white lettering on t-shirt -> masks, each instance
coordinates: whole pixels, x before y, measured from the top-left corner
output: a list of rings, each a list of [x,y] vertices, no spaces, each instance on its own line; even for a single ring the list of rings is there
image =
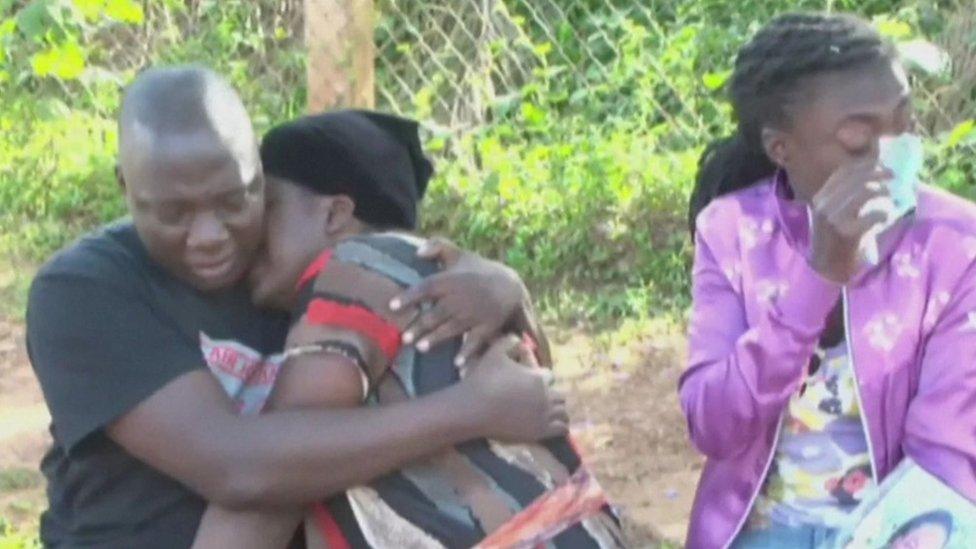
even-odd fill
[[[214,374],[233,401],[239,413],[243,415],[253,415],[261,412],[268,400],[282,362],[281,355],[264,356],[260,353],[236,341],[230,340],[215,340],[200,331],[200,345],[203,356],[210,370]]]

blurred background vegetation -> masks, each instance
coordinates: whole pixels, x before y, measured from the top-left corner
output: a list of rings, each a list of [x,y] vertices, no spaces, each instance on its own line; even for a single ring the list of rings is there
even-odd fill
[[[509,263],[527,278],[550,318],[570,323],[609,322],[664,313],[680,315],[687,303],[690,246],[684,223],[684,209],[700,151],[707,142],[728,132],[732,124],[722,90],[737,48],[768,18],[787,9],[851,10],[874,20],[882,31],[900,42],[933,41],[953,58],[949,68],[916,73],[916,98],[930,142],[929,180],[968,197],[976,197],[976,113],[976,27],[971,3],[964,0],[745,0],[734,4],[723,0],[441,0],[434,2],[377,1],[377,107],[416,116],[426,123],[428,147],[439,169],[424,206],[425,228]],[[0,277],[6,310],[18,313],[33,266],[84,231],[125,213],[113,175],[116,146],[115,116],[121,88],[141,68],[157,63],[200,62],[227,76],[240,91],[258,129],[304,112],[306,92],[301,0],[0,0],[0,262],[9,266]]]

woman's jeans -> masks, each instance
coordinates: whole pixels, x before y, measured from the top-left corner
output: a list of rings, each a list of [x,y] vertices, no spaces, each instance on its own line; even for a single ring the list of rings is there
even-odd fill
[[[820,526],[789,526],[773,522],[767,529],[741,532],[732,545],[732,549],[757,549],[761,548],[810,549],[833,548],[838,533],[837,529]]]

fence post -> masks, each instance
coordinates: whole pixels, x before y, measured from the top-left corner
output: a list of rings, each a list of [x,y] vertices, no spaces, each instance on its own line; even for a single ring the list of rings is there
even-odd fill
[[[374,0],[304,0],[305,42],[308,53],[307,67],[308,101],[307,106],[310,112],[339,107],[353,107],[372,108],[375,102],[374,85],[374,71],[375,47],[373,42],[374,24]]]

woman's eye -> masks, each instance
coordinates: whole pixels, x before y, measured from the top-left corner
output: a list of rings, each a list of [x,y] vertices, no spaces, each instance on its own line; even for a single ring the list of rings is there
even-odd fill
[[[861,121],[851,120],[842,125],[838,130],[837,135],[842,146],[851,154],[857,155],[870,152],[872,140],[875,138],[875,129],[869,124]]]
[[[919,128],[919,121],[917,115],[913,113],[909,118],[907,122],[905,132],[910,133],[917,133]]]

